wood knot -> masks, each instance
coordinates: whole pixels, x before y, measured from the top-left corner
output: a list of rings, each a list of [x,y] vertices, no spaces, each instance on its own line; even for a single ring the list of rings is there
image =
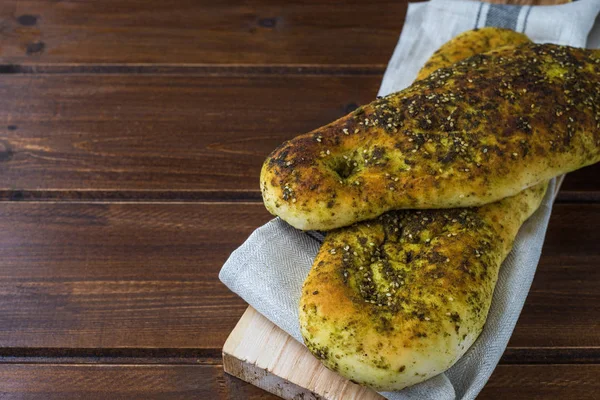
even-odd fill
[[[38,17],[33,15],[25,14],[23,15],[22,15],[17,18],[17,22],[21,25],[26,26],[32,26],[36,25]]]
[[[14,153],[11,146],[8,141],[4,140],[0,140],[0,162],[4,161],[8,161],[13,158]]]
[[[258,20],[258,25],[265,28],[273,28],[277,25],[277,21],[276,18],[262,18]]]
[[[45,43],[43,42],[32,42],[34,43],[29,43],[26,48],[26,54],[29,55],[42,54],[45,48]]]

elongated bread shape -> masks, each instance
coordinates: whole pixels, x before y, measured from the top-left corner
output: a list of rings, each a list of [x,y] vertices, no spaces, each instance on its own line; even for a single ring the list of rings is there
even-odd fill
[[[440,69],[405,90],[377,100],[328,125],[284,143],[272,153],[264,163],[261,175],[261,188],[266,208],[297,228],[328,230],[373,218],[389,210],[408,208],[441,208],[479,206],[516,194],[523,189],[600,160],[600,52],[553,45],[526,44],[514,48],[505,48],[471,57],[446,68]]]
[[[526,35],[507,29],[492,27],[486,27],[479,29],[466,31],[458,35],[440,47],[429,59],[419,72],[417,76],[417,80],[425,79],[437,69],[447,67],[454,63],[475,55],[508,46],[515,47],[521,44],[532,43]]]
[[[381,390],[398,390],[441,373],[454,364],[473,343],[482,331],[490,305],[500,266],[510,249],[520,226],[539,206],[547,185],[542,183],[513,197],[478,208],[415,211],[407,210],[388,212],[376,220],[363,222],[328,233],[303,287],[300,305],[300,325],[305,344],[324,364],[352,381]]]
[[[445,370],[455,363],[473,343],[483,329],[501,263],[510,249],[518,227],[537,207],[546,189],[543,183],[502,201],[479,208],[442,211],[400,211],[384,213],[378,221],[340,229],[330,234],[304,285],[299,313],[302,331],[309,349],[327,365],[350,379],[384,390],[398,389],[420,382]],[[418,75],[423,79],[434,65],[443,66],[482,51],[523,41],[523,35],[498,28],[486,28],[459,35],[438,50]],[[339,301],[345,307],[339,310],[332,304]],[[333,287],[333,296],[328,295]]]

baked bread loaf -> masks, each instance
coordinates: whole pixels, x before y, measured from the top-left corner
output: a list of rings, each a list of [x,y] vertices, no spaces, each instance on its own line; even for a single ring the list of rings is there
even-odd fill
[[[519,227],[538,207],[547,187],[542,184],[507,199],[477,208],[414,211],[406,210],[388,212],[374,221],[366,221],[328,233],[303,286],[299,311],[301,331],[307,348],[328,367],[354,382],[380,390],[398,390],[435,376],[452,366],[474,342],[481,332],[486,320],[501,263],[509,252]]]
[[[600,160],[600,52],[555,45],[525,43],[515,48],[507,47],[470,57],[447,68],[438,69],[425,79],[416,82],[405,90],[379,99],[328,125],[284,143],[271,154],[263,165],[260,182],[264,202],[268,210],[297,228],[327,230],[374,218],[389,210],[409,208],[415,209],[478,206],[511,196],[528,187]]]
[[[484,27],[484,28],[467,31],[458,35],[440,47],[429,59],[419,72],[417,76],[417,81],[427,77],[437,69],[447,67],[457,62],[478,54],[508,46],[514,47],[526,43],[532,43],[526,35],[507,29],[492,27]]]
[[[519,227],[537,208],[546,190],[546,184],[540,184],[517,195],[479,208],[388,212],[375,220],[336,230],[328,234],[303,287],[299,312],[301,329],[307,347],[328,366],[355,382],[382,390],[396,390],[425,380],[447,369],[455,363],[474,342],[481,332],[487,317],[500,265],[510,250]],[[495,28],[487,28],[461,35],[451,41],[435,54],[443,64],[457,61],[462,57],[467,57],[487,43],[494,47],[508,44],[512,35],[517,41],[523,39],[521,34]],[[431,67],[431,61],[423,69]]]

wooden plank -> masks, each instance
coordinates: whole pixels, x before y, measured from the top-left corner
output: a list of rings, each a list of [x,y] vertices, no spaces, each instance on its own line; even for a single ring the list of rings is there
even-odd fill
[[[600,242],[595,219],[600,217],[600,208],[595,205],[555,205],[542,254],[542,258],[533,284],[519,321],[510,342],[510,346],[519,347],[534,347],[541,340],[549,347],[587,346],[594,347],[600,346],[600,330],[581,335],[575,332],[583,332],[600,322],[600,255],[597,246]]]
[[[374,98],[381,76],[240,76],[218,77],[207,75],[175,76],[129,75],[0,75],[0,199],[69,199],[108,200],[131,199],[145,200],[176,199],[184,200],[241,198],[259,200],[258,179],[263,159],[281,142],[330,122]],[[600,164],[574,173],[566,180],[564,191],[590,193],[600,199]]]
[[[375,97],[380,77],[367,76],[349,77],[272,77],[260,76],[220,78],[211,76],[74,76],[54,75],[48,76],[0,76],[0,188],[12,190],[74,190],[82,192],[136,190],[157,191],[252,191],[258,194],[258,175],[265,156],[283,141],[336,119]]]
[[[271,218],[262,206],[241,203],[224,205],[214,204],[126,204],[72,204],[0,203],[0,347],[29,348],[167,348],[219,349],[245,308],[244,302],[226,289],[218,280],[217,273],[231,251],[247,237],[253,229]]]
[[[293,400],[314,394],[320,398],[331,400],[384,400],[381,396],[371,389],[356,384],[328,369],[303,346],[251,307],[248,307],[225,343],[223,349],[223,365],[225,372],[272,393],[276,394],[287,400]]]
[[[316,0],[279,2],[267,0],[193,2],[178,0],[168,2],[135,0],[94,2],[37,0],[4,0],[0,12],[2,27],[0,64],[65,64],[94,63],[98,64],[155,63],[184,65],[195,64],[304,64],[383,66],[387,63],[400,35],[405,17],[407,1],[393,0],[326,2]],[[557,4],[565,0],[537,0],[536,4]],[[523,0],[497,1],[504,3],[523,3]]]
[[[590,400],[597,399],[600,392],[600,365],[548,365],[514,366],[500,365],[496,369],[487,384],[482,391],[477,399],[525,399],[530,400],[569,399]]]
[[[195,398],[199,399],[258,400],[274,400],[278,397],[224,373],[221,365],[195,366],[159,365],[155,366],[135,365],[130,366],[112,365],[87,365],[22,364],[18,365],[0,365],[0,395],[2,399],[55,400],[85,399],[89,400],[120,399],[159,399],[163,400]],[[500,365],[494,372],[488,384],[477,399],[534,399],[553,400],[576,398],[581,400],[594,399],[600,389],[599,379],[600,365],[583,365],[504,366]]]
[[[141,204],[0,202],[0,355],[11,356],[61,355],[70,357],[96,355],[183,357],[216,355],[247,305],[218,281],[218,271],[230,252],[242,243],[251,231],[271,218],[260,203],[183,203]],[[600,205],[576,205],[560,204],[555,207],[537,276],[511,343],[516,352],[511,354],[510,363],[540,359],[526,350],[578,348],[600,348],[600,280],[597,227],[600,223]],[[572,359],[585,358],[584,354],[574,354]]]
[[[382,0],[367,3],[358,1],[324,3],[318,0],[281,2],[266,0],[240,1],[212,1],[194,2],[175,0],[170,2],[125,0],[97,2],[34,0],[3,0],[0,16],[3,25],[1,62],[17,64],[58,63],[156,63],[179,64],[323,64],[345,65],[350,64],[366,65],[387,63],[401,31],[408,1]]]
[[[112,365],[19,364],[15,365],[0,365],[0,398],[5,399],[57,400],[80,399],[94,400],[117,399],[171,400],[178,399],[214,399],[241,400],[276,399],[277,397],[225,374],[221,365],[161,365]]]

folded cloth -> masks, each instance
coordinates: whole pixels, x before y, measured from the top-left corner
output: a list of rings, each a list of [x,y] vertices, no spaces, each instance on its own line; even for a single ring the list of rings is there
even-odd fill
[[[385,73],[379,94],[384,95],[407,87],[415,78],[419,69],[437,48],[450,39],[463,31],[486,26],[506,27],[524,33],[538,43],[552,42],[583,48],[600,9],[600,0],[583,0],[559,6],[511,6],[465,1],[432,0],[428,2],[410,4],[402,34]],[[561,181],[562,177],[551,181],[548,192],[537,212],[521,227],[512,251],[502,265],[486,324],[480,337],[461,359],[446,372],[421,383],[397,392],[381,392],[389,399],[474,399],[488,380],[506,347],[527,296],[539,259],[554,198]],[[302,343],[298,319],[298,305],[302,286],[323,239],[321,233],[299,231],[277,218],[254,231],[242,246],[232,253],[220,272],[221,281],[271,321]],[[598,37],[589,40],[598,43]]]

